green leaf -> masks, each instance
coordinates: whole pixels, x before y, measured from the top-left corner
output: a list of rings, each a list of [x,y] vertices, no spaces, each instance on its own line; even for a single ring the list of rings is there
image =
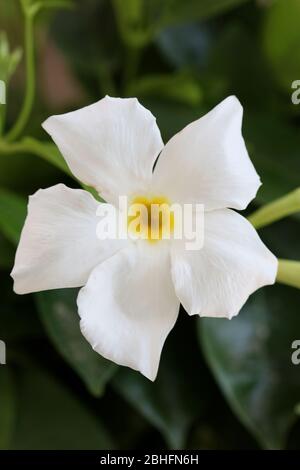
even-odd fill
[[[60,172],[55,166],[49,164],[45,158],[35,154],[28,148],[19,142],[8,145],[7,144],[3,145],[4,141],[0,141],[0,187],[4,187],[22,194],[32,194],[35,189],[49,186],[49,182],[55,182],[61,177]]]
[[[200,104],[202,100],[202,91],[198,81],[190,74],[183,72],[172,74],[152,75],[141,77],[133,82],[131,84],[127,91],[127,95],[130,96],[147,97],[147,96],[167,98],[187,105],[196,106]]]
[[[289,217],[289,218],[279,221],[272,225],[260,229],[260,235],[262,239],[272,252],[279,258],[300,260],[300,248],[299,239],[300,223],[299,218]]]
[[[11,52],[6,33],[0,30],[0,80],[3,80],[7,84],[14,73],[22,57],[22,50],[19,48]]]
[[[7,365],[0,365],[0,430],[0,449],[7,449],[10,443],[12,436],[14,426],[15,422],[15,389],[11,372]]]
[[[167,341],[163,351],[158,374],[155,382],[151,382],[139,373],[125,368],[120,368],[112,383],[117,392],[122,396],[162,433],[170,448],[180,449],[185,447],[188,433],[191,425],[199,415],[205,405],[205,386],[201,370],[195,373],[195,364],[199,364],[199,352],[193,348],[194,342],[185,339],[191,335],[184,332],[181,325],[176,325],[175,331],[173,331]]]
[[[143,103],[152,113],[157,119],[158,126],[161,130],[164,141],[168,140],[176,133],[182,130],[186,125],[202,116],[206,111],[201,107],[193,107],[182,104],[179,104],[165,100],[149,99],[144,99]]]
[[[37,314],[34,308],[31,296],[23,296],[15,295],[12,288],[12,280],[7,273],[1,277],[0,290],[1,305],[0,314],[0,337],[8,346],[8,362],[11,363],[11,354],[15,353],[15,346],[27,340],[28,344],[35,340],[44,336],[44,332],[42,326],[38,320]],[[13,260],[9,267],[11,271],[13,264]],[[0,253],[0,258],[2,257],[2,253]],[[0,368],[0,374],[2,369]]]
[[[192,23],[193,24],[180,24],[162,30],[156,39],[156,43],[163,54],[172,67],[173,66],[179,69],[186,67],[193,69],[193,70],[199,68],[204,65],[212,38],[212,35],[206,26]]]
[[[0,229],[5,236],[12,242],[17,245],[24,222],[26,215],[26,202],[24,198],[13,193],[9,191],[0,188]]]
[[[269,117],[275,115],[274,109],[278,102],[278,95],[277,90],[274,86],[274,74],[265,59],[261,46],[261,39],[259,34],[255,34],[254,29],[258,24],[257,9],[252,1],[252,6],[248,8],[245,14],[245,21],[241,21],[239,16],[231,15],[216,35],[209,28],[210,38],[208,56],[203,65],[200,76],[205,92],[205,96],[211,106],[231,94],[235,94],[240,100],[246,111],[252,110],[256,112],[260,111],[266,113]],[[289,100],[285,100],[284,106],[289,105]]]
[[[292,364],[291,357],[293,351],[292,344],[300,330],[300,319],[299,315],[300,301],[298,292],[294,289],[278,285],[271,288],[262,290],[251,296],[239,315],[230,321],[225,319],[199,319],[199,338],[208,363],[222,391],[235,414],[254,435],[264,448],[279,449],[284,447],[288,433],[295,420],[295,406],[299,402],[300,390],[299,367]]]
[[[165,28],[173,25],[203,20],[213,17],[241,4],[245,3],[249,0],[184,0],[164,0],[164,3],[159,0],[129,0],[125,2],[122,0],[113,0],[117,21],[122,38],[125,43],[134,48],[143,47],[152,40],[155,35]]]
[[[181,1],[183,0],[167,0],[166,2],[165,13],[160,26],[163,27],[175,24],[195,21],[200,20],[206,20],[223,13],[242,4],[247,2],[248,0],[191,0]]]
[[[15,251],[12,245],[4,235],[3,235],[0,230],[0,269],[10,269],[13,265],[14,258],[15,254]]]
[[[18,408],[17,423],[10,448],[16,450],[80,450],[113,449],[113,444],[108,432],[101,422],[100,417],[95,415],[73,389],[69,388],[45,370],[27,365],[20,370],[18,377]]]
[[[300,136],[297,128],[287,125],[284,121],[273,116],[257,113],[246,113],[244,117],[243,132],[250,156],[263,183],[258,193],[256,200],[261,203],[265,203],[273,200],[299,187],[300,161],[299,156]]]
[[[116,372],[117,366],[111,362],[105,359],[95,352],[83,336],[80,330],[76,301],[78,289],[63,289],[37,293],[36,297],[39,314],[47,333],[58,351],[70,366],[76,371],[92,394],[96,396],[101,396],[104,392],[105,386]]]
[[[300,20],[300,2],[297,0],[278,0],[273,2],[266,11],[263,39],[264,50],[267,58],[275,74],[275,77],[286,91],[292,92],[291,87],[292,82],[300,77],[300,30],[299,26]]]

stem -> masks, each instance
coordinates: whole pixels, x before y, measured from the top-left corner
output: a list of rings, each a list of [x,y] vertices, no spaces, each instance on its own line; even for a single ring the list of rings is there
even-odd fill
[[[24,30],[25,38],[25,44],[26,66],[26,85],[25,96],[22,108],[16,122],[14,126],[6,136],[6,140],[11,141],[16,140],[17,138],[22,132],[28,121],[32,108],[34,100],[35,90],[35,74],[34,51],[33,17],[33,15],[25,12],[25,32]]]
[[[281,259],[279,260],[277,277],[276,281],[290,286],[295,287],[300,289],[300,261],[299,261]]]
[[[264,206],[256,211],[247,218],[252,224],[256,228],[260,228],[285,217],[300,211],[300,188],[297,189],[278,199]]]

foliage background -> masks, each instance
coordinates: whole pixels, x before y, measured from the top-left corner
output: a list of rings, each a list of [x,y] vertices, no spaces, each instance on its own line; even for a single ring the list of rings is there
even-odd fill
[[[34,21],[36,69],[36,85],[30,118],[9,145],[0,140],[0,338],[7,343],[7,366],[0,366],[0,449],[161,449],[165,448],[216,449],[300,448],[300,425],[297,419],[300,409],[300,368],[291,363],[291,342],[300,337],[300,297],[298,289],[281,285],[264,288],[252,296],[238,317],[230,321],[189,318],[183,310],[164,348],[158,379],[154,384],[128,368],[119,368],[95,354],[80,333],[75,302],[76,290],[55,291],[19,297],[14,294],[9,273],[13,264],[15,248],[26,212],[27,197],[39,188],[62,182],[72,187],[79,185],[67,173],[58,151],[42,130],[40,124],[49,115],[68,111],[95,101],[108,94],[115,96],[135,96],[156,115],[165,141],[185,125],[200,116],[229,94],[236,94],[245,108],[243,131],[250,154],[264,183],[251,210],[294,189],[299,185],[300,165],[300,107],[291,103],[291,83],[300,77],[300,0],[88,0],[71,2],[63,0],[0,0],[0,30],[6,30],[12,50],[23,47],[24,20],[21,7],[39,6],[40,10]],[[278,257],[300,259],[299,232],[300,218],[295,215],[261,230],[260,235]],[[24,97],[26,85],[26,66],[18,51],[13,58],[16,68],[8,86],[5,132],[15,125]],[[7,68],[0,49],[0,78]]]

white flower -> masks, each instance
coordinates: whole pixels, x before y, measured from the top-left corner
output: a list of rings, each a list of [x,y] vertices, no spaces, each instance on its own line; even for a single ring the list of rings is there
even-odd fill
[[[230,318],[237,314],[251,293],[262,286],[274,283],[277,271],[277,259],[265,246],[250,223],[232,209],[244,209],[255,196],[260,184],[259,178],[249,158],[241,132],[242,108],[238,100],[231,95],[205,116],[187,126],[164,146],[154,116],[134,99],[105,98],[94,104],[74,112],[49,118],[43,125],[63,154],[72,173],[84,183],[95,188],[109,204],[117,205],[118,195],[133,197],[150,194],[167,197],[172,203],[205,203],[205,228],[203,249],[196,251],[186,251],[184,241],[160,241],[154,244],[139,240],[135,242],[127,240],[99,240],[96,235],[98,202],[85,190],[71,189],[61,184],[37,192],[30,198],[27,218],[22,233],[12,274],[15,291],[20,294],[58,288],[82,287],[78,297],[78,306],[82,333],[98,353],[119,364],[138,370],[151,380],[155,380],[164,341],[177,320],[180,302],[190,315]],[[160,153],[154,172],[152,166]]]

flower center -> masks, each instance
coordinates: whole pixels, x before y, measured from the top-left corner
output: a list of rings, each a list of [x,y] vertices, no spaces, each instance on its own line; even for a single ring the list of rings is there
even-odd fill
[[[137,196],[132,201],[129,207],[127,220],[128,230],[134,237],[144,239],[151,243],[164,239],[169,239],[174,229],[174,213],[171,209],[170,203],[166,197],[158,196],[149,198],[144,196]]]

